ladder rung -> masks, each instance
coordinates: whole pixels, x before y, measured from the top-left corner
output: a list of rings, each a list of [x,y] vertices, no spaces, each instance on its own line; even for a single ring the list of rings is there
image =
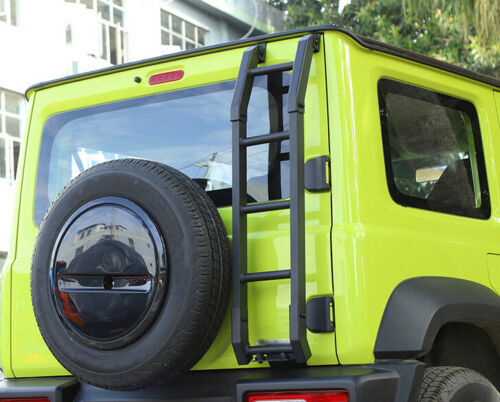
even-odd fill
[[[275,271],[270,271],[254,273],[241,274],[240,278],[240,282],[244,283],[247,282],[263,281],[290,278],[291,274],[291,270],[279,270]]]
[[[246,214],[262,212],[277,210],[284,209],[290,209],[290,200],[283,200],[285,201],[280,201],[266,202],[251,204],[243,206],[240,206],[240,214]]]
[[[254,355],[258,354],[281,353],[292,353],[293,351],[292,346],[289,344],[277,344],[275,345],[252,346],[248,346],[248,353]]]
[[[289,139],[289,131],[282,131],[284,132],[279,132],[268,134],[256,136],[245,138],[240,140],[240,144],[243,146],[250,146],[268,143],[275,141],[283,141]]]
[[[252,76],[265,75],[270,73],[277,72],[288,71],[293,69],[293,62],[286,62],[288,63],[284,63],[266,66],[260,67],[252,68],[248,70],[248,76]]]

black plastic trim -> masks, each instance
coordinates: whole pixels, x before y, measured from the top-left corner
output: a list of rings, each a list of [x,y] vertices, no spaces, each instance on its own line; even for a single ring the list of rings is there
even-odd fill
[[[468,322],[479,326],[500,328],[500,296],[486,286],[467,280],[443,277],[418,277],[403,281],[395,288],[386,306],[379,329],[374,349],[374,354],[377,359],[398,359],[417,358],[426,354],[431,350],[437,333],[445,324],[453,322]],[[500,344],[499,339],[493,340]]]
[[[312,332],[318,333],[333,332],[334,330],[334,322],[332,318],[333,297],[329,296],[324,296],[311,299],[307,302],[306,309],[306,316],[307,328]]]
[[[336,389],[349,391],[349,402],[413,402],[415,393],[420,383],[425,365],[416,361],[395,361],[395,362],[361,366],[323,366],[283,369],[253,369],[193,371],[179,377],[171,382],[138,391],[111,391],[81,383],[79,395],[70,395],[63,397],[54,397],[50,402],[60,402],[73,401],[77,402],[106,401],[155,401],[226,402],[242,402],[246,393],[258,391],[303,390],[327,390]],[[79,385],[71,376],[66,378],[26,379],[11,380],[0,382],[0,397],[51,396],[55,394],[55,387],[62,382]],[[49,384],[53,382],[52,388],[46,386],[43,391],[36,394],[30,392],[41,390],[40,383]]]
[[[47,377],[45,378],[8,379],[3,378],[0,382],[0,399],[15,398],[47,398],[52,402],[65,402],[74,400],[80,388],[80,384],[74,377]]]
[[[313,192],[322,192],[330,190],[329,175],[328,177],[327,167],[329,163],[329,156],[324,155],[310,159],[305,163],[305,187],[308,191]]]
[[[265,41],[269,42],[283,39],[288,37],[301,36],[310,33],[318,33],[328,31],[340,32],[348,36],[367,49],[373,50],[403,58],[446,71],[499,88],[500,88],[500,81],[492,77],[471,71],[455,65],[437,60],[430,57],[419,54],[415,52],[384,43],[364,36],[354,34],[342,27],[333,25],[320,25],[322,26],[309,27],[265,35],[257,36],[249,38],[185,51],[123,64],[93,71],[47,81],[32,85],[26,90],[25,95],[27,100],[31,91],[52,87],[71,82],[80,81],[88,78],[110,74],[121,71],[131,70],[137,67],[142,67],[209,53],[220,50],[232,48],[245,47],[253,43]]]

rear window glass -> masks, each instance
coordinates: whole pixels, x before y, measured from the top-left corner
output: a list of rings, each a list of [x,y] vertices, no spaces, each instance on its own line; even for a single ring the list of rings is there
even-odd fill
[[[466,101],[406,84],[382,78],[378,84],[380,111],[388,185],[391,195],[395,201],[403,205],[464,216],[487,219],[490,215],[490,208],[486,175],[477,114],[473,105]]]
[[[35,222],[39,226],[50,204],[69,181],[84,170],[108,160],[133,157],[156,161],[172,166],[192,178],[203,188],[219,207],[231,205],[232,168],[231,153],[232,128],[229,115],[234,85],[231,81],[111,103],[62,113],[50,117],[44,125],[37,177],[34,214]],[[288,140],[277,144],[264,144],[248,148],[247,152],[248,164],[248,202],[285,198],[289,195]],[[280,77],[259,77],[255,79],[248,110],[248,136],[261,135],[287,128],[286,98],[281,87],[289,84],[289,73],[279,73]],[[278,89],[273,83],[275,94],[267,90],[270,78],[281,83]]]

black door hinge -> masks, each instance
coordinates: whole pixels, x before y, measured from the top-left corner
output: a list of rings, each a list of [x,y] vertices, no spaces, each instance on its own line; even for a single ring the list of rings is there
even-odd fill
[[[313,192],[318,192],[329,191],[331,186],[330,184],[329,165],[329,156],[320,156],[308,160],[305,164],[305,168],[304,172],[305,176],[305,187],[308,191]]]
[[[306,309],[306,316],[307,328],[312,332],[318,333],[333,332],[334,330],[333,305],[333,297],[329,296],[324,297],[319,297],[311,299],[307,302]]]

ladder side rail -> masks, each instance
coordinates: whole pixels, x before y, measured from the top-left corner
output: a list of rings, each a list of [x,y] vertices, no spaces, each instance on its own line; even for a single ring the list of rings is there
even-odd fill
[[[307,35],[299,40],[288,96],[287,109],[289,114],[290,138],[290,236],[291,262],[291,303],[289,309],[290,339],[295,360],[300,363],[305,363],[312,354],[307,340],[306,307],[305,240],[305,211],[304,188],[304,103],[313,52],[319,47],[319,37],[312,35]]]
[[[265,47],[261,45],[255,45],[244,51],[233,95],[230,115],[232,123],[232,253],[233,275],[232,338],[233,349],[239,364],[247,364],[251,359],[247,351],[249,347],[248,328],[247,283],[240,283],[240,276],[247,274],[247,214],[241,214],[241,207],[247,205],[247,149],[240,144],[241,140],[246,138],[247,132],[247,110],[254,79],[247,74],[249,70],[256,67],[265,58]]]

